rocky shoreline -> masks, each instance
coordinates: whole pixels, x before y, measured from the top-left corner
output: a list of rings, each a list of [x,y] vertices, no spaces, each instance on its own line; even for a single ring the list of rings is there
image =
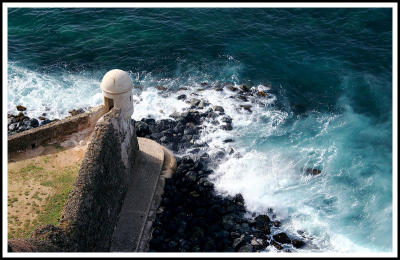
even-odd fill
[[[291,252],[306,246],[306,238],[301,230],[296,234],[287,234],[280,229],[281,223],[276,217],[272,208],[265,214],[260,215],[246,211],[245,202],[241,194],[237,194],[233,197],[222,197],[215,192],[213,183],[208,180],[208,176],[213,173],[212,167],[228,156],[241,156],[231,148],[227,150],[221,150],[213,154],[207,152],[208,143],[201,143],[200,136],[205,122],[210,123],[226,131],[233,130],[232,118],[226,115],[222,106],[209,106],[206,100],[189,99],[190,109],[181,113],[170,114],[171,119],[155,120],[147,117],[135,122],[137,136],[153,139],[181,156],[177,156],[177,169],[172,178],[166,180],[164,195],[153,226],[152,237],[149,246],[149,252],[260,252],[271,251],[271,247],[278,251]],[[183,94],[176,98],[184,101],[188,97]],[[234,140],[227,138],[223,143],[234,142]],[[255,95],[263,97],[267,95],[263,92]],[[251,113],[250,105],[246,110]]]
[[[272,208],[260,215],[253,212],[248,212],[242,194],[237,194],[232,197],[218,195],[208,177],[221,161],[231,156],[238,158],[242,156],[232,148],[209,151],[207,143],[201,141],[201,136],[206,126],[225,131],[233,131],[234,124],[233,119],[225,113],[224,107],[216,105],[212,106],[207,100],[194,97],[196,93],[185,93],[177,96],[177,100],[183,100],[190,106],[184,112],[171,114],[169,119],[156,120],[152,118],[143,118],[139,121],[132,120],[135,125],[137,136],[151,139],[163,145],[173,151],[177,158],[177,169],[171,178],[166,180],[165,189],[161,203],[153,226],[152,235],[149,245],[149,252],[261,252],[272,251],[293,252],[300,248],[307,247],[308,240],[303,231],[297,231],[297,234],[287,234],[281,228],[281,223],[274,213]],[[237,110],[243,110],[247,113],[252,113],[252,104],[257,103],[263,99],[268,99],[269,95],[263,91],[243,85],[237,87],[229,85],[211,87],[217,92],[227,88],[233,95],[229,97],[237,100]],[[18,106],[19,115],[8,115],[8,135],[17,133],[52,122],[43,115],[37,119],[27,117],[24,113],[26,107]],[[83,109],[69,111],[71,115],[83,113]],[[235,142],[233,138],[226,138],[223,143],[230,143]],[[204,89],[210,86],[203,82],[200,86]],[[165,92],[166,88],[157,88],[160,92]]]
[[[44,125],[54,122],[59,121],[59,119],[53,119],[51,120],[46,117],[48,113],[42,113],[42,115],[37,118],[31,118],[26,115],[27,108],[21,105],[17,105],[16,108],[19,113],[16,115],[12,114],[8,114],[8,136],[38,127]],[[69,112],[72,116],[86,112],[81,108],[77,110],[74,109]]]

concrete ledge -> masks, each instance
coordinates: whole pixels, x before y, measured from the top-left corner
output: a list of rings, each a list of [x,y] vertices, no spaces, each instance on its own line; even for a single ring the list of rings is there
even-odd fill
[[[140,252],[147,251],[152,225],[155,219],[156,211],[160,203],[165,181],[165,176],[171,176],[176,167],[176,161],[172,154],[169,150],[157,143],[149,139],[143,138],[138,138],[139,146],[139,151],[135,168],[135,173],[134,178],[131,184],[128,188],[120,214],[118,223],[114,231],[112,242],[111,251],[116,252]]]
[[[69,117],[59,121],[54,122],[12,135],[8,137],[8,153],[16,152],[34,148],[45,143],[58,139],[73,133],[84,129],[89,127],[93,127],[99,118],[106,112],[103,106],[99,106],[90,109],[90,110],[84,113]]]

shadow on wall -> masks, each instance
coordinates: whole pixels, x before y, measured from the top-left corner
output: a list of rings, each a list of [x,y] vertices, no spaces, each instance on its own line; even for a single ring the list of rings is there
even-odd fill
[[[30,239],[12,239],[8,241],[8,252],[105,252],[109,251],[113,231],[117,222],[123,199],[125,195],[129,181],[134,173],[133,167],[138,149],[138,143],[134,127],[131,122],[124,119],[120,109],[114,108],[99,120],[95,127],[92,138],[84,157],[72,190],[66,203],[58,226],[49,225],[40,227],[33,232]]]

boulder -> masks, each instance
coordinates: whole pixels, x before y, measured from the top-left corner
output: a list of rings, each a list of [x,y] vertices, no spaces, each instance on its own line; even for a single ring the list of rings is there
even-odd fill
[[[241,105],[239,106],[246,110],[250,112],[252,112],[251,107],[253,106],[249,105]]]
[[[136,133],[138,137],[143,137],[149,134],[151,134],[148,124],[142,121],[136,121],[135,124]]]
[[[281,226],[281,222],[279,221],[273,221],[273,223],[272,223],[274,227],[280,227]]]
[[[74,109],[68,112],[72,115],[70,116],[73,116],[86,112],[81,108],[80,108],[76,110]]]
[[[36,119],[34,118],[30,120],[30,126],[33,127],[38,127],[39,125],[39,121]]]
[[[290,238],[288,237],[286,233],[283,232],[273,235],[273,239],[278,242],[282,244],[290,244],[291,242]]]
[[[268,216],[266,215],[260,215],[255,218],[255,226],[257,229],[264,230],[267,226],[268,228],[270,224],[270,220]]]
[[[248,100],[246,96],[244,95],[238,95],[237,98],[245,102],[249,101]]]
[[[233,242],[232,247],[235,249],[242,245],[245,241],[245,237],[242,233],[242,235],[240,235],[240,237],[234,239]]]
[[[187,96],[184,94],[182,94],[177,97],[178,100],[182,100],[186,99]]]
[[[307,168],[306,171],[306,173],[313,175],[317,175],[321,173],[321,170],[313,168]]]
[[[246,244],[242,246],[241,246],[238,251],[239,252],[253,252],[253,246],[252,248],[251,244]]]
[[[292,243],[292,245],[296,248],[302,248],[305,244],[305,242],[301,240],[295,239],[293,239],[291,243]]]
[[[224,130],[229,131],[233,130],[233,128],[231,124],[230,123],[226,123],[228,124],[222,125],[219,127]]]
[[[16,107],[18,111],[26,111],[26,107],[25,107],[21,105],[17,105]]]
[[[262,91],[258,91],[257,94],[259,96],[263,97],[267,97],[267,94],[266,93]]]
[[[241,85],[240,88],[243,92],[250,92],[250,88],[249,87],[245,85]]]
[[[224,108],[221,106],[214,106],[213,109],[215,111],[224,113],[222,112],[224,112]]]
[[[283,249],[283,246],[276,242],[277,241],[271,240],[270,244],[276,248],[276,249],[281,250]]]
[[[268,242],[263,239],[259,238],[253,237],[250,242],[251,246],[256,250],[261,250],[267,247],[265,246],[268,246]]]
[[[238,91],[238,88],[237,88],[233,86],[228,86],[228,89],[234,92]]]

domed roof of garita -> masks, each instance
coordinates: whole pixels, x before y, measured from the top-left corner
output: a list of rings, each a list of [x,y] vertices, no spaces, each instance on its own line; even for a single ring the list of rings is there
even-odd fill
[[[122,70],[117,69],[113,69],[113,70],[108,71],[104,76],[100,85],[100,87],[102,90],[111,94],[119,94],[124,93],[129,91],[133,89],[133,84],[130,78],[128,73]]]

